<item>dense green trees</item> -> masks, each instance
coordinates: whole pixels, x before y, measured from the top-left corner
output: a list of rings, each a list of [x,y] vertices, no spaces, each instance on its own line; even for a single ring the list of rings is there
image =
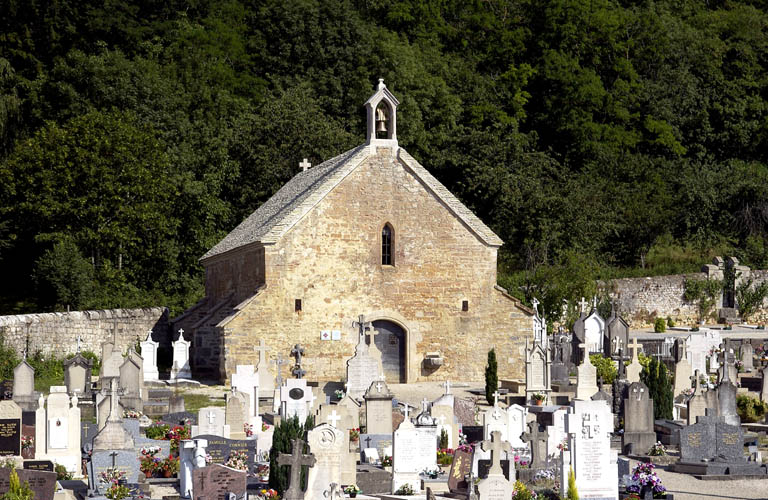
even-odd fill
[[[670,375],[664,363],[656,360],[656,358],[651,358],[648,364],[641,370],[641,381],[648,387],[650,399],[654,401],[654,419],[672,419],[674,402],[673,387]]]
[[[401,99],[398,136],[402,144],[504,239],[500,282],[525,301],[539,295],[545,313],[560,312],[563,302],[591,293],[595,278],[695,270],[714,253],[736,254],[747,264],[768,266],[768,104],[768,15],[764,2],[572,0],[475,1],[231,0],[136,2],[126,0],[2,0],[0,26],[0,273],[0,311],[168,303],[176,313],[200,296],[202,277],[197,258],[290,178],[304,156],[315,164],[363,141],[365,123],[362,105],[380,76]],[[90,263],[93,275],[77,286],[43,269],[68,267],[67,262]]]

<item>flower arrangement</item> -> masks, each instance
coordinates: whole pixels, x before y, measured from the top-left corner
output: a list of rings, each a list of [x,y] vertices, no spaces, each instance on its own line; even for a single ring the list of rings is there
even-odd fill
[[[546,395],[538,393],[534,393],[532,396],[532,400],[538,405],[544,402],[546,398]]]
[[[523,457],[518,456],[520,455],[515,455],[514,460],[516,469],[517,468],[529,468],[530,466],[530,462],[527,458]]]
[[[118,484],[114,484],[109,487],[105,493],[106,498],[113,500],[121,500],[129,496],[131,492],[129,488],[125,485]]]
[[[161,462],[159,468],[163,473],[164,477],[171,477],[178,473],[180,466],[180,462],[179,458],[169,455],[166,459]]]
[[[186,425],[177,425],[170,429],[167,435],[167,439],[171,441],[171,452],[178,452],[179,446],[179,442],[182,440],[191,439],[191,430],[190,426]]]
[[[243,425],[243,429],[246,436],[247,437],[252,437],[253,435],[253,425],[252,425],[248,423],[244,423]]]
[[[120,500],[126,497],[130,494],[129,488],[124,484],[126,479],[126,472],[118,470],[117,468],[109,468],[99,474],[99,480],[103,485],[109,485],[104,495],[111,500]]]
[[[568,440],[566,437],[561,443],[557,445],[558,450],[562,452],[567,451],[569,450],[568,445]]]
[[[213,462],[213,459],[211,455],[206,453],[205,458],[205,462],[207,466]]]
[[[423,468],[422,473],[423,475],[433,479],[437,478],[440,475],[444,473],[439,467],[428,467],[424,469]]]
[[[278,492],[273,489],[262,489],[257,493],[256,497],[258,500],[262,500],[277,499],[279,498]]]
[[[151,477],[160,470],[160,465],[162,461],[160,458],[153,455],[145,455],[143,454],[140,459],[140,470],[144,473],[146,477]]]
[[[33,436],[23,435],[21,439],[21,446],[23,450],[27,450],[31,449],[34,445],[35,440]]]
[[[334,394],[337,399],[340,400],[344,398],[345,394],[344,390],[339,389],[334,391]]]
[[[135,410],[123,410],[123,418],[126,418],[137,419],[139,418],[144,415],[140,412]]]
[[[158,454],[161,450],[161,446],[145,446],[147,447],[142,447],[140,450],[140,454],[143,456],[154,456]]]
[[[452,448],[442,448],[437,450],[437,463],[440,465],[451,465],[453,461],[453,457],[455,452]]]
[[[381,460],[381,465],[385,467],[394,465],[393,464],[393,460],[392,456],[386,455],[384,455]]]
[[[167,440],[167,436],[170,429],[170,425],[161,421],[159,421],[152,424],[145,429],[145,434],[148,439]]]
[[[396,495],[400,495],[407,496],[414,495],[415,493],[411,485],[407,483],[403,485],[395,492]]]
[[[262,432],[265,432],[269,430],[270,428],[271,427],[267,424],[263,422],[262,423]]]
[[[258,464],[256,467],[256,476],[261,480],[265,482],[268,481],[270,469],[269,462],[264,464]]]
[[[736,368],[739,373],[743,372],[744,368],[744,363],[740,360],[736,360],[734,364]]]
[[[457,447],[455,451],[460,451],[468,453],[472,453],[474,449],[474,446],[470,444],[462,443]]]
[[[665,447],[661,442],[657,441],[650,449],[648,453],[649,456],[665,456],[667,455],[667,451]]]
[[[232,468],[243,471],[248,471],[248,464],[247,455],[245,451],[233,451],[230,455],[228,460],[225,465]]]
[[[358,494],[362,492],[360,488],[353,484],[346,486],[343,491],[348,494]]]
[[[349,437],[350,441],[358,441],[359,439],[360,432],[360,428],[353,428],[349,429]]]
[[[641,494],[646,489],[651,489],[655,495],[660,495],[665,493],[666,489],[662,484],[661,479],[656,475],[654,463],[639,463],[632,471],[630,481],[626,488],[627,492]]]
[[[694,389],[692,388],[687,388],[682,391],[682,394],[687,398],[688,398],[692,397],[694,393]]]
[[[512,500],[529,500],[538,499],[538,494],[530,490],[520,481],[515,481],[513,488],[513,493]]]

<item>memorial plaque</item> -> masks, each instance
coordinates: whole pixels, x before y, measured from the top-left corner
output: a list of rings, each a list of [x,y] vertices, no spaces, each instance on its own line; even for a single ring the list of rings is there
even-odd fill
[[[743,461],[744,456],[743,451],[744,443],[743,434],[740,427],[735,426],[723,423],[716,423],[716,457],[722,457],[728,460],[737,461]]]
[[[456,450],[448,478],[448,487],[450,492],[457,493],[466,493],[468,489],[468,484],[465,478],[471,472],[472,462],[472,453],[460,450]]]
[[[407,430],[407,435],[403,436],[403,442],[404,446],[398,446],[399,436],[396,435],[395,440],[394,472],[420,472],[427,467],[436,464],[436,438],[434,432],[427,432],[416,429]]]
[[[493,476],[493,477],[481,480],[478,486],[478,491],[481,499],[486,500],[512,500],[513,488],[509,481],[497,475]]]
[[[21,483],[28,482],[30,487],[34,493],[34,500],[53,500],[57,478],[57,474],[53,472],[34,470],[16,469],[17,474]],[[0,468],[0,495],[7,493],[10,488],[10,469],[4,468]]]
[[[0,456],[21,456],[21,419],[0,419]]]
[[[50,472],[54,472],[54,465],[52,461],[46,460],[40,460],[36,461],[32,460],[28,460],[23,462],[23,468],[27,470],[32,470]]]
[[[245,452],[250,473],[255,471],[255,467],[257,448],[257,439],[239,440],[234,440],[212,435],[201,435],[194,438],[207,440],[208,444],[206,451],[211,458],[211,463],[216,464],[225,465],[233,453],[239,451]]]
[[[233,493],[236,498],[241,498],[246,494],[247,482],[245,471],[240,471],[217,464],[213,464],[206,467],[193,470],[193,500],[227,500],[227,493]]]
[[[69,437],[68,432],[68,419],[61,417],[59,418],[53,418],[48,420],[48,446],[52,449],[66,449],[68,446]]]
[[[289,391],[289,395],[291,399],[297,400],[301,400],[304,396],[304,392],[302,389],[298,388],[294,388]]]

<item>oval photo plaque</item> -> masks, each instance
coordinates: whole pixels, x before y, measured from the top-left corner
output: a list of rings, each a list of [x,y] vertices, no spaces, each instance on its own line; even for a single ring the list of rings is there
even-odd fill
[[[289,397],[292,399],[297,400],[301,400],[304,396],[304,392],[302,389],[298,388],[294,388],[289,391]]]

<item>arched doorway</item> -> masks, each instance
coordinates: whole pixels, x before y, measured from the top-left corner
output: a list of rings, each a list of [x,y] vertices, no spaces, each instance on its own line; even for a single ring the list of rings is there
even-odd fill
[[[406,383],[406,337],[405,330],[399,325],[393,322],[385,320],[375,320],[372,325],[380,333],[374,336],[374,342],[376,346],[382,353],[382,365],[384,374],[388,383]]]

